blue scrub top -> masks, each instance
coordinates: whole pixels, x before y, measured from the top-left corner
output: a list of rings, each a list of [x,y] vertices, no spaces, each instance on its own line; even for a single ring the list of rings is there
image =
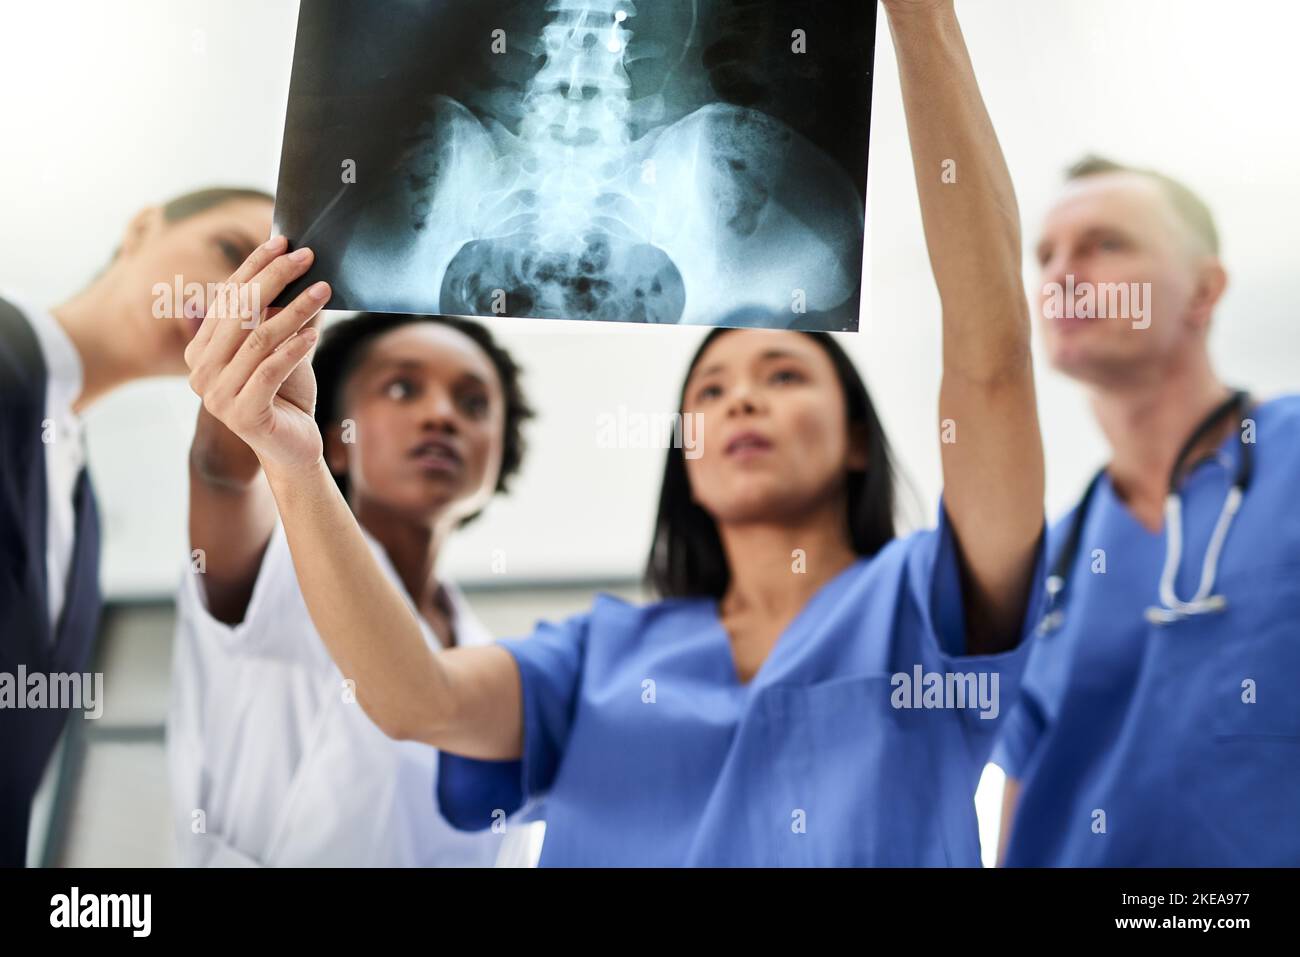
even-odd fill
[[[1039,550],[1030,605],[1016,650],[996,655],[964,656],[963,606],[955,541],[941,507],[939,528],[892,542],[873,557],[860,559],[822,587],[799,612],[752,681],[740,684],[714,599],[673,599],[638,607],[601,593],[590,610],[557,624],[542,623],[530,638],[501,641],[519,663],[524,717],[523,795],[543,799],[547,826],[540,864],[553,866],[796,865],[980,865],[980,849],[973,795],[1001,719],[1011,708],[1027,654],[1025,639],[1040,614],[1045,551]],[[438,794],[444,816],[461,826],[483,826],[513,808],[457,800],[475,793],[467,778],[481,777],[485,797],[506,766],[442,753],[443,771],[461,783]],[[968,674],[966,708],[922,706],[958,703],[955,680],[945,699],[931,675]],[[920,688],[908,688],[894,675],[919,676]],[[985,708],[975,694],[982,673]]]
[[[1121,503],[1107,478],[1100,480],[1069,580],[1063,628],[1036,639],[1019,702],[1002,732],[993,759],[1023,784],[1007,854],[1008,866],[1241,866],[1300,865],[1300,508],[1300,396],[1263,403],[1247,415],[1256,422],[1254,475],[1223,548],[1215,592],[1227,598],[1226,610],[1163,625],[1147,623],[1144,610],[1159,603],[1158,585],[1165,554],[1164,534],[1147,531]],[[1241,437],[1235,434],[1187,476],[1182,487],[1184,546],[1176,593],[1186,601],[1198,587],[1205,551],[1241,454]],[[1049,536],[1052,556],[1062,546],[1072,515]],[[1104,551],[1105,574],[1093,571],[1097,549]]]

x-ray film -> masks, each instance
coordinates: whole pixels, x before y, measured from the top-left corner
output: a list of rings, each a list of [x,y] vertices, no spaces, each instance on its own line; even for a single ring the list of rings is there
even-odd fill
[[[876,3],[834,0],[332,0],[301,3],[275,214],[277,231],[317,252],[314,268],[288,295],[321,278],[333,284],[332,309],[724,326],[857,330],[860,304]]]

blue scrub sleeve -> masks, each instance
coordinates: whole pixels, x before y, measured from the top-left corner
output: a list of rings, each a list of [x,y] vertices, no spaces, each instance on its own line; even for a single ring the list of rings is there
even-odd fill
[[[521,788],[521,761],[492,761],[471,759],[440,751],[438,755],[439,767],[435,786],[437,805],[444,819],[454,828],[465,831],[483,830],[498,822],[502,823],[521,808],[524,803]]]
[[[1062,689],[1053,686],[1062,673],[1057,666],[1062,649],[1050,642],[1061,640],[1056,638],[1038,640],[1030,657],[1022,680],[1019,699],[1001,728],[991,759],[1011,778],[1020,779],[1024,777],[1035,752],[1051,721],[1052,710],[1045,704],[1058,698]]]
[[[511,653],[519,669],[522,698],[523,730],[523,760],[506,762],[483,761],[442,753],[439,759],[440,772],[436,798],[443,817],[455,827],[472,831],[489,826],[500,809],[510,814],[549,789],[564,754],[573,717],[591,615],[587,611],[558,623],[540,622],[529,638],[501,640],[497,643]]]
[[[941,498],[937,527],[933,533],[921,536],[922,543],[913,556],[916,563],[913,568],[918,580],[929,585],[921,591],[927,596],[928,630],[937,642],[939,652],[944,658],[968,657],[990,662],[1017,656],[1022,670],[1034,634],[1045,609],[1047,568],[1046,525],[1045,521],[1036,548],[1026,605],[1015,640],[1006,651],[990,655],[969,655],[966,646],[965,614],[958,543],[945,504]]]
[[[965,709],[968,742],[975,760],[981,768],[992,750],[994,738],[1017,707],[1022,680],[1033,644],[1033,637],[1045,607],[1045,585],[1047,574],[1046,522],[1037,545],[1025,609],[1015,641],[1008,650],[994,654],[972,655],[967,652],[964,606],[958,545],[945,505],[941,500],[937,529],[932,533],[922,535],[920,546],[912,553],[914,580],[918,583],[917,596],[923,606],[924,630],[931,645],[920,650],[922,661],[937,655],[936,666],[944,672],[986,672],[998,676],[997,714],[990,718],[983,717],[978,709]]]

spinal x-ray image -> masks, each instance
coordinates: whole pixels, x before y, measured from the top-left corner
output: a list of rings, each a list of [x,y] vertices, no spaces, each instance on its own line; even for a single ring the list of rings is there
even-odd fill
[[[335,287],[330,308],[656,323],[857,330],[860,299],[876,4],[820,0],[384,0],[312,0],[301,5],[276,209],[276,229],[317,253],[316,267],[289,294],[322,277]]]

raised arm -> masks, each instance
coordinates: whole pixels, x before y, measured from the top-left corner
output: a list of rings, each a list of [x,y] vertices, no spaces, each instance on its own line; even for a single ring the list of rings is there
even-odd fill
[[[200,577],[209,613],[218,620],[233,625],[243,620],[276,519],[275,503],[254,453],[207,410],[201,406],[190,454],[189,532],[191,548],[202,553],[204,574]]]
[[[1031,363],[1028,306],[1023,284],[1019,214],[1009,173],[977,84],[951,0],[885,0],[897,57],[927,245],[942,304],[943,358],[940,415],[944,423],[942,454],[946,507],[961,551],[969,652],[981,654],[1003,650],[1018,637],[1031,582],[1032,565],[1043,526],[1044,466]]]
[[[395,586],[380,570],[347,504],[322,459],[301,467],[270,465],[267,470],[292,553],[297,576],[312,619],[344,676],[355,681],[357,700],[376,724],[390,737],[420,741],[466,757],[496,760],[516,759],[522,754],[522,708],[520,680],[514,659],[501,647],[452,648],[436,655],[425,642],[416,617]]]
[[[354,680],[357,701],[380,728],[393,737],[417,740],[469,757],[504,760],[519,757],[522,747],[521,693],[517,668],[509,653],[498,647],[452,649],[437,655],[425,642],[417,619],[397,587],[383,574],[323,460],[323,442],[314,420],[315,380],[308,360],[317,337],[313,322],[330,295],[327,284],[316,283],[279,312],[231,309],[231,302],[269,303],[310,265],[310,253],[300,260],[284,254],[285,241],[279,236],[254,252],[226,284],[226,294],[217,298],[186,353],[191,385],[207,411],[252,451],[266,477],[284,526],[298,579],[315,626],[345,678]]]

